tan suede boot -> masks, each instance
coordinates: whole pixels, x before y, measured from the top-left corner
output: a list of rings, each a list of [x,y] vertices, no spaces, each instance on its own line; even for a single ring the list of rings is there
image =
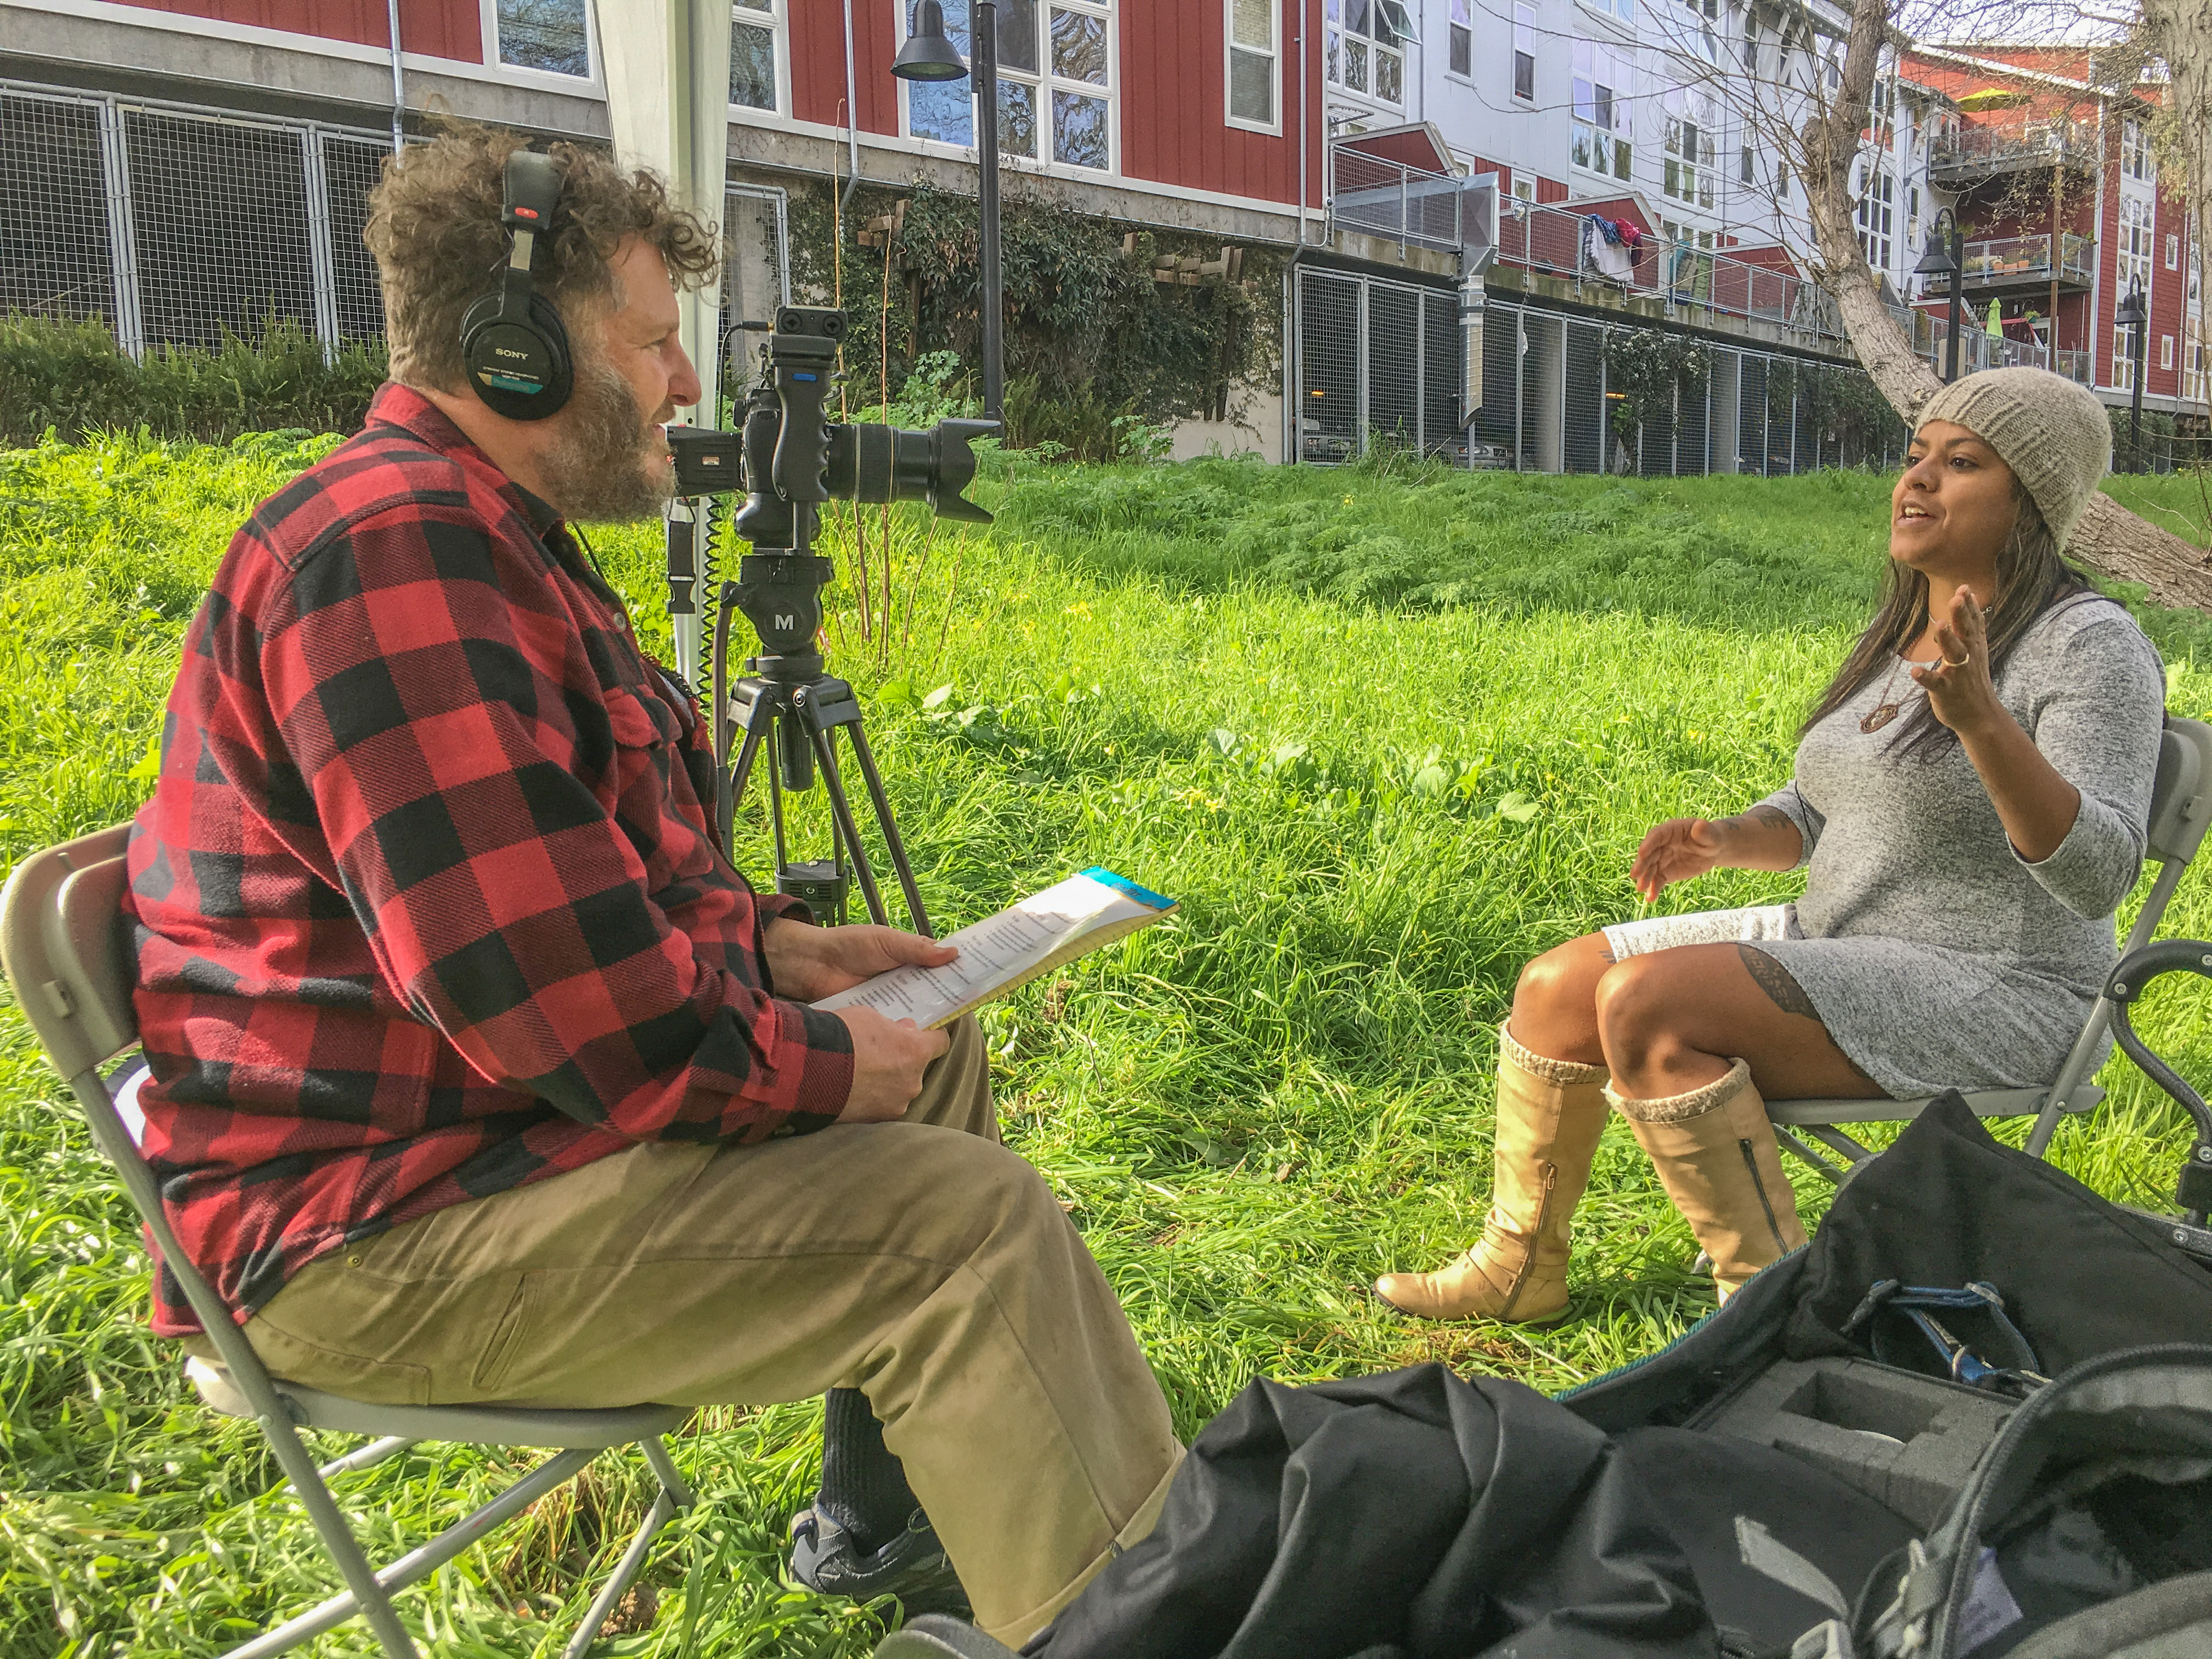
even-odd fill
[[[1760,1269],[1806,1243],[1790,1182],[1783,1169],[1775,1135],[1746,1063],[1737,1059],[1725,1077],[1683,1095],[1651,1100],[1628,1100],[1607,1087],[1605,1097],[1628,1119],[1673,1202],[1711,1261],[1717,1297],[1723,1302]]]
[[[1484,1318],[1529,1324],[1555,1319],[1565,1310],[1571,1215],[1587,1185],[1591,1163],[1607,1117],[1603,1068],[1540,1056],[1522,1047],[1500,1027],[1492,1205],[1480,1241],[1455,1262],[1432,1273],[1387,1273],[1375,1283],[1377,1296],[1407,1313],[1433,1319]]]

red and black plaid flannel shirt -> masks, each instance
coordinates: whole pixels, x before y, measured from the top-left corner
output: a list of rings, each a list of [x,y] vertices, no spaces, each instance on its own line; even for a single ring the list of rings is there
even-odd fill
[[[694,702],[641,653],[619,601],[584,565],[552,511],[509,482],[424,398],[386,386],[363,431],[263,503],[234,541],[191,626],[165,722],[158,787],[135,822],[129,857],[149,1154],[181,1244],[242,1322],[315,1257],[406,1220],[575,1168],[642,1141],[743,1142],[833,1121],[848,1095],[852,1058],[843,1023],[772,995],[759,930],[793,902],[755,896],[715,846],[705,807],[711,763]],[[157,1275],[155,1330],[173,1335],[199,1328],[167,1272]]]

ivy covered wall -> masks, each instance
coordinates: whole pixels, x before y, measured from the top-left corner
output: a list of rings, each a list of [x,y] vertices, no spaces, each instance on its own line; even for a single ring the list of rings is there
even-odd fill
[[[1218,260],[1222,240],[1130,226],[1070,210],[1031,180],[1010,180],[1002,204],[1001,236],[1009,441],[1020,447],[1050,441],[1085,459],[1123,453],[1133,426],[1195,420],[1236,421],[1280,378],[1283,252],[1244,244],[1235,279],[1208,274],[1194,284],[1156,283],[1152,273],[1158,257]],[[847,403],[855,410],[896,397],[923,357],[950,351],[980,380],[979,226],[976,199],[921,184],[900,190],[864,185],[843,210],[830,183],[813,181],[792,189],[789,213],[793,287],[802,304],[842,304],[853,325],[845,349]],[[868,230],[903,204],[890,232]]]

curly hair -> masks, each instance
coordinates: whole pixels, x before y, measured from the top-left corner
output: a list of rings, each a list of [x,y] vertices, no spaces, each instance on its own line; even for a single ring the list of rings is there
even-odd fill
[[[501,222],[504,168],[510,155],[530,145],[526,135],[449,120],[434,141],[386,160],[382,179],[370,193],[364,240],[380,270],[393,380],[449,392],[465,385],[460,337],[463,317],[476,301],[496,291],[510,240]],[[610,261],[634,237],[658,249],[679,288],[703,287],[720,266],[721,251],[717,229],[671,199],[665,182],[647,170],[625,173],[605,152],[558,142],[548,149],[562,177],[562,192],[549,226],[537,241],[535,286],[557,307],[573,332],[584,333],[599,315],[615,285]]]

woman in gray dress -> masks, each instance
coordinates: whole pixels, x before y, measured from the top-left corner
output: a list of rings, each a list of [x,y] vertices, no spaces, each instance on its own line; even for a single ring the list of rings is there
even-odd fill
[[[1946,386],[1925,407],[1893,495],[1887,585],[1880,610],[1804,722],[1793,781],[1737,817],[1670,819],[1649,830],[1632,862],[1632,882],[1648,902],[1673,884],[1723,867],[1808,872],[1796,903],[1654,918],[1611,926],[1548,951],[1524,968],[1500,1042],[1492,1205],[1481,1240],[1439,1272],[1384,1275],[1376,1288],[1393,1305],[1422,1316],[1543,1322],[1565,1313],[1570,1227],[1609,1107],[1621,1110],[1708,1255],[1721,1297],[1805,1240],[1763,1098],[1918,1097],[1943,1090],[2028,1087],[2051,1081],[2116,957],[2113,915],[2140,869],[2161,726],[2165,679],[2156,653],[2122,606],[2099,597],[2061,556],[2066,538],[2110,462],[2109,422],[2092,393],[2045,370],[1990,370]]]

